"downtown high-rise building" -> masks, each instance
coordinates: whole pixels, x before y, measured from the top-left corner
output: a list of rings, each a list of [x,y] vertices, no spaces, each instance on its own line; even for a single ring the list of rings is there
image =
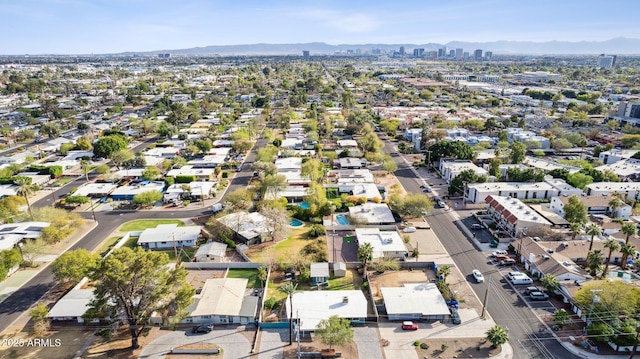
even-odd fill
[[[413,50],[413,57],[417,57],[418,58],[423,57],[425,49],[423,48],[417,48]]]
[[[481,49],[476,49],[474,52],[474,60],[478,61],[482,60],[483,56],[483,50]]]
[[[615,64],[617,56],[615,55],[610,55],[600,54],[597,58],[597,67],[600,68],[611,68],[615,66]]]
[[[455,51],[455,59],[459,60],[463,58],[463,49],[461,48],[456,48]]]

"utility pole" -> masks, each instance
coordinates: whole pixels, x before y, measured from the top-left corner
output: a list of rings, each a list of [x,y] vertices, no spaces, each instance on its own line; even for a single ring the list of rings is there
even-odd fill
[[[485,317],[485,312],[488,299],[489,291],[491,284],[491,277],[489,277],[488,285],[484,295],[482,311],[481,318],[484,319]]]
[[[585,325],[584,334],[586,337],[587,333],[587,328],[590,324],[590,320],[593,310],[595,302],[599,302],[599,298],[596,293],[604,291],[601,289],[593,289],[591,290],[592,296],[592,302],[590,308]]]

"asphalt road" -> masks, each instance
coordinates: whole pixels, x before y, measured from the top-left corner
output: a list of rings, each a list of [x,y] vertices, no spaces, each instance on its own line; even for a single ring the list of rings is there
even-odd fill
[[[551,334],[547,334],[544,326],[505,279],[496,266],[492,264],[486,253],[480,252],[458,227],[465,224],[454,219],[448,210],[434,208],[431,214],[427,216],[427,220],[456,265],[472,284],[473,289],[482,301],[486,291],[490,287],[487,303],[487,310],[496,323],[504,328],[508,328],[510,339],[514,352],[514,358],[533,358],[537,359],[548,358],[578,358],[562,347]],[[395,174],[407,192],[422,193],[420,186],[422,181],[417,178],[415,173],[407,163],[399,156],[393,156],[399,168]],[[478,269],[484,274],[485,282],[477,284],[471,278],[472,269]],[[393,142],[385,142],[385,148],[388,153],[396,153]],[[507,267],[504,272],[509,272]]]

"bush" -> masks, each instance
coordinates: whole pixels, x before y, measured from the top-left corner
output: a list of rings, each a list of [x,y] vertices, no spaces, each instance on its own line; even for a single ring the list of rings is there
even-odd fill
[[[264,301],[264,307],[271,310],[277,310],[280,306],[280,302],[274,298],[270,298]]]
[[[175,183],[188,183],[193,182],[196,180],[195,175],[179,175],[175,177]]]
[[[316,238],[322,236],[326,234],[326,228],[322,225],[318,224],[314,224],[309,227],[309,230],[307,234],[309,238]]]
[[[221,242],[227,244],[227,245],[229,248],[234,249],[236,248],[236,244],[235,242],[224,235],[221,235],[220,238]]]
[[[414,341],[413,345],[417,347],[417,346],[421,346],[419,345],[421,344],[419,340],[415,340],[417,341]]]
[[[307,256],[310,261],[317,262],[328,262],[328,255],[327,250],[328,252],[326,241],[320,240],[315,240],[310,243],[304,246],[301,252],[303,255]]]

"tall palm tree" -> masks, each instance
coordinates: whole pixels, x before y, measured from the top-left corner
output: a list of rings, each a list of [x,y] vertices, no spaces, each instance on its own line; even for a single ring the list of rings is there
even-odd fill
[[[289,282],[280,287],[279,290],[281,292],[288,295],[289,299],[290,314],[289,319],[289,327],[290,341],[289,345],[292,345],[292,332],[293,314],[292,297],[297,288],[297,283]]]
[[[603,272],[602,277],[605,277],[607,273],[611,258],[613,252],[616,251],[620,250],[621,246],[617,239],[611,238],[605,242],[604,247],[609,249],[609,251],[607,259]]]
[[[619,197],[615,196],[613,197],[612,197],[608,203],[608,205],[611,209],[611,216],[614,217],[617,210],[621,205],[622,207],[623,202]]]
[[[444,265],[438,269],[438,274],[444,277],[443,281],[447,282],[446,281],[447,276],[451,274],[451,267],[447,265]]]
[[[586,226],[585,233],[591,236],[589,248],[588,252],[592,251],[593,244],[593,240],[596,235],[600,235],[602,233],[602,229],[601,228],[598,224],[594,223],[590,223],[590,224]]]
[[[589,270],[591,276],[594,277],[596,276],[602,265],[603,260],[602,257],[602,253],[599,249],[589,253],[587,257],[587,266]]]
[[[580,233],[582,232],[583,227],[582,223],[577,222],[574,222],[570,223],[570,230],[572,234],[572,240],[575,240],[576,236]]]
[[[371,244],[367,242],[363,244],[363,245],[359,247],[357,255],[359,261],[363,262],[363,272],[366,278],[366,274],[367,266],[368,262],[372,260],[373,252],[373,248]]]
[[[24,178],[19,178],[14,182],[18,187],[16,191],[17,195],[24,197],[28,205],[28,209],[32,222],[34,219],[28,197],[30,195],[34,192],[34,188],[31,183],[30,179]]]
[[[627,243],[620,248],[620,252],[622,253],[622,263],[621,265],[623,269],[626,269],[627,263],[628,258],[635,255],[637,251],[635,246],[633,244]]]
[[[627,223],[623,223],[621,228],[621,232],[626,235],[625,244],[628,244],[631,236],[636,235],[637,231],[637,227],[634,223],[626,222]]]

